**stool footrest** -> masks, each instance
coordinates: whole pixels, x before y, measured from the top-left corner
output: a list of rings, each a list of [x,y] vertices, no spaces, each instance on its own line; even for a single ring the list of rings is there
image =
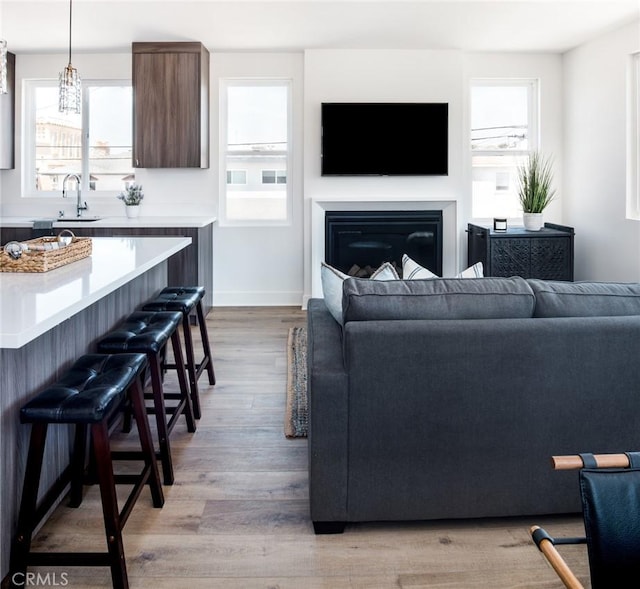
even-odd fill
[[[198,381],[204,370],[209,364],[209,359],[205,358],[202,362],[195,365],[196,371],[196,379]],[[171,363],[164,363],[162,368],[169,369],[176,369],[176,365]]]
[[[110,566],[110,556],[108,552],[50,552],[46,553],[38,552],[31,552],[28,557],[28,564],[32,566]]]
[[[33,526],[36,527],[44,518],[71,480],[72,467],[69,464],[63,471],[45,493],[36,508],[33,518]]]
[[[151,465],[147,464],[143,469],[141,473],[136,476],[132,474],[130,483],[135,486],[127,498],[119,514],[120,524],[120,528],[124,527],[141,492],[144,486],[147,482],[151,473]],[[129,478],[129,475],[119,475],[115,477],[116,483],[124,477]],[[153,507],[162,507],[162,504],[157,504]]]

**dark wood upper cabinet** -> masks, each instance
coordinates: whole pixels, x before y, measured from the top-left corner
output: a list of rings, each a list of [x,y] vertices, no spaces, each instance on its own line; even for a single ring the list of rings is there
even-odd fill
[[[7,63],[8,67],[7,76],[8,93],[4,94],[0,94],[0,169],[13,169],[15,165],[15,55],[7,51]]]
[[[132,47],[132,80],[134,95],[134,109],[133,166],[141,168],[209,168],[209,52],[200,42],[133,42]]]

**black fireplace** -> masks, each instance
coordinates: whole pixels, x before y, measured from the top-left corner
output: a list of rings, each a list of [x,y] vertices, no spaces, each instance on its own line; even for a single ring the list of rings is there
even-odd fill
[[[350,275],[365,276],[385,262],[391,262],[401,275],[402,257],[405,254],[440,277],[442,273],[442,211],[411,210],[409,211],[326,211],[325,216],[325,262]]]

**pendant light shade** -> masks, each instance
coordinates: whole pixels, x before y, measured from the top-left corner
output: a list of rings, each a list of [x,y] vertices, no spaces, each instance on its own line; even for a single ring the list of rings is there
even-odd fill
[[[0,94],[5,94],[8,92],[7,77],[8,72],[7,53],[7,43],[4,39],[0,39]]]
[[[72,24],[72,0],[69,0],[69,62],[65,69],[59,75],[59,111],[65,113],[72,113],[79,114],[81,111],[81,80],[76,69],[71,65],[71,52],[72,44],[71,40]]]

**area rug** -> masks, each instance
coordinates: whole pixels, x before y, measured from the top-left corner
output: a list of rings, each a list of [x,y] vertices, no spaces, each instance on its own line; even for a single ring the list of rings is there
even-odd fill
[[[287,378],[286,405],[284,431],[286,438],[302,438],[307,437],[308,427],[307,373],[307,333],[305,327],[294,327],[289,329],[287,348]]]

